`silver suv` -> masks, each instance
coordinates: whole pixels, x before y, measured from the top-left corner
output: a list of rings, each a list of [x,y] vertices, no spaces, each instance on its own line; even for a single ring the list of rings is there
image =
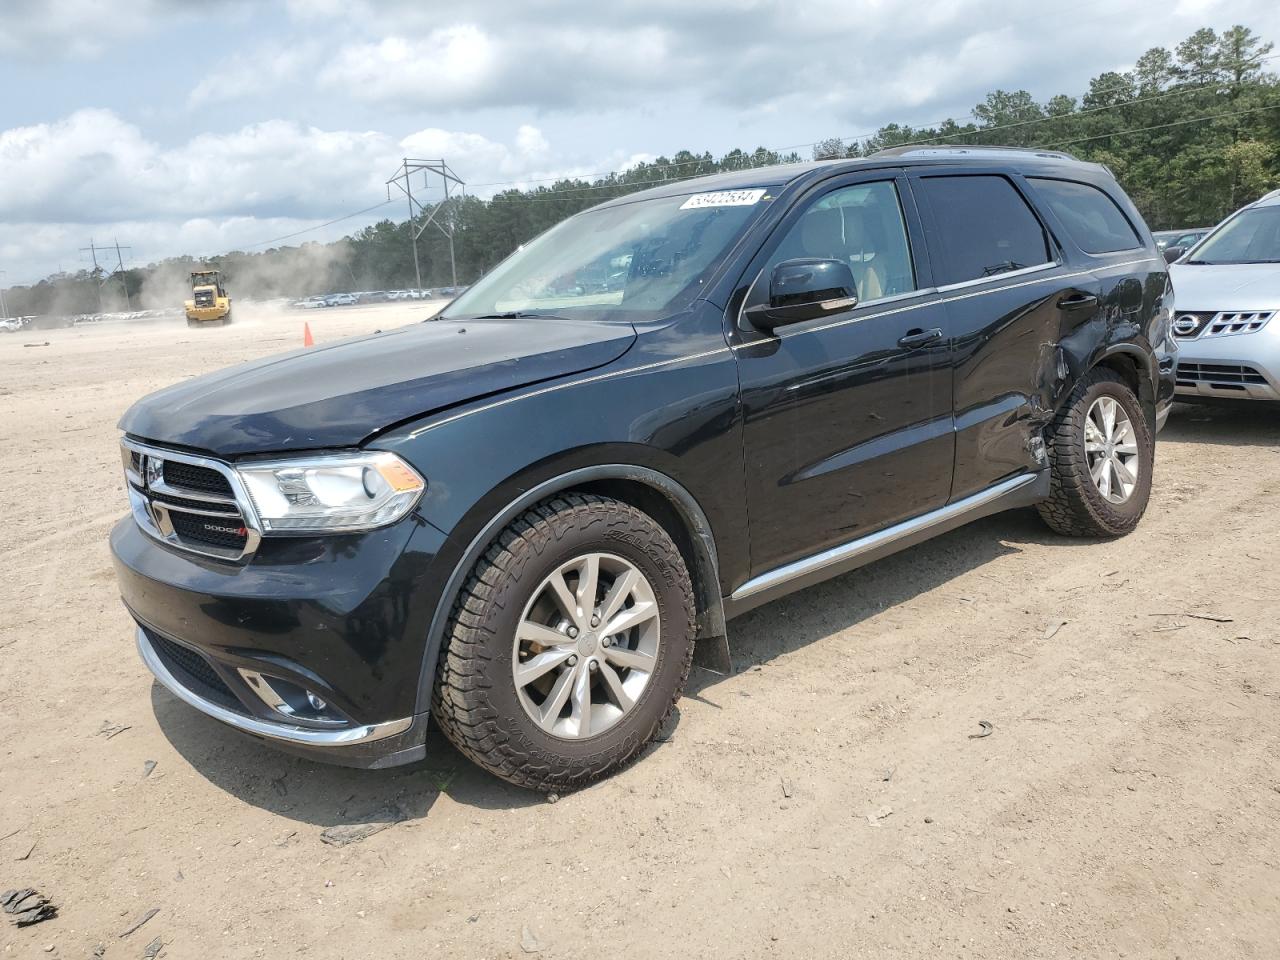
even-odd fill
[[[1280,261],[1280,189],[1233,214],[1170,268],[1177,303],[1173,331],[1180,348],[1175,393],[1182,399],[1208,398],[1280,401]]]

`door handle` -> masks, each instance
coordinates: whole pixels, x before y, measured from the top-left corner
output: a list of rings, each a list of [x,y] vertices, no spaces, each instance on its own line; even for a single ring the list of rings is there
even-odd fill
[[[929,345],[941,341],[943,337],[943,332],[939,327],[926,330],[915,329],[909,332],[897,341],[900,348],[913,349]]]
[[[1079,293],[1062,297],[1058,300],[1057,305],[1060,309],[1072,311],[1081,309],[1087,307],[1093,307],[1097,305],[1099,301],[1098,295],[1083,293]]]

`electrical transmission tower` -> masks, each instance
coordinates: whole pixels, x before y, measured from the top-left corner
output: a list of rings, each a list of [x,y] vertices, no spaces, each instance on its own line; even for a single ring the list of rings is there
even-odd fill
[[[126,246],[122,248],[117,239],[112,246],[97,247],[92,239],[88,248],[80,248],[80,252],[90,252],[93,263],[93,274],[98,285],[98,292],[99,312],[103,310],[102,297],[102,289],[110,279],[113,274],[106,274],[99,264],[97,255],[100,250],[105,253],[109,253],[113,246],[117,256],[117,270],[125,300],[127,313],[132,310],[122,258],[122,249],[131,251],[131,247]]]
[[[434,226],[448,239],[452,281],[453,286],[457,287],[457,279],[454,241],[457,219],[457,209],[465,192],[465,183],[451,169],[444,160],[428,160],[404,158],[398,172],[386,182],[388,201],[391,197],[392,184],[399,189],[408,199],[411,236],[417,289],[423,289],[418,252],[418,239],[430,226]],[[423,191],[430,190],[433,178],[438,177],[443,185],[444,200],[432,204],[429,214],[419,225],[418,220],[428,211],[419,198],[415,197],[412,190],[412,177],[422,172]]]

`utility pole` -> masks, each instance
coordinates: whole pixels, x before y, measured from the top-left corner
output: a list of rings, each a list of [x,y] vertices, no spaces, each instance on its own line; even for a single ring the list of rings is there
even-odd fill
[[[127,312],[132,312],[131,302],[128,290],[127,279],[123,265],[121,253],[121,248],[116,237],[115,242],[115,247],[117,255],[118,268],[118,272],[120,276],[121,284],[125,297]]]
[[[90,252],[93,264],[93,275],[97,285],[99,312],[103,312],[102,289],[110,279],[110,275],[105,274],[97,259],[97,247],[91,237],[90,246],[86,248],[80,248],[80,252]],[[127,281],[124,271],[122,256],[122,250],[132,250],[127,246],[122,248],[117,239],[114,243],[115,250],[117,254],[118,272],[125,298],[127,311],[131,311],[131,303],[127,287]],[[104,248],[105,253],[111,248]]]
[[[417,241],[429,226],[435,226],[448,240],[453,286],[457,286],[456,260],[454,247],[457,207],[465,193],[465,183],[451,169],[444,160],[428,160],[404,158],[398,172],[386,182],[388,200],[391,200],[391,188],[393,184],[407,197],[409,211],[409,223],[413,252],[417,289],[421,290],[422,282]],[[426,212],[426,208],[412,192],[412,174],[423,173],[423,189],[430,189],[432,175],[438,176],[443,184],[444,200],[434,204],[425,220],[420,225],[415,221]]]
[[[80,248],[80,252],[84,252],[87,250],[91,253],[93,265],[93,270],[92,274],[94,279],[97,284],[97,294],[99,313],[103,312],[102,295],[102,282],[100,277],[101,269],[98,264],[94,242],[91,237],[90,248]]]
[[[0,282],[0,319],[8,319],[7,306],[5,300],[5,293],[4,286]],[[0,270],[0,279],[7,275],[6,271]]]

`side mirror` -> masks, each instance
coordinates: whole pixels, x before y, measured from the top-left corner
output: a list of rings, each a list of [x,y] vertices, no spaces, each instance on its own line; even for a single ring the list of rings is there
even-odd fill
[[[850,309],[858,303],[855,283],[849,264],[839,260],[813,259],[790,259],[775,266],[770,277],[768,302],[748,308],[746,315],[749,321],[759,329],[770,331],[779,326],[817,318]]]
[[[1163,256],[1166,264],[1171,264],[1182,257],[1187,251],[1188,247],[1184,246],[1169,246],[1164,249]]]

